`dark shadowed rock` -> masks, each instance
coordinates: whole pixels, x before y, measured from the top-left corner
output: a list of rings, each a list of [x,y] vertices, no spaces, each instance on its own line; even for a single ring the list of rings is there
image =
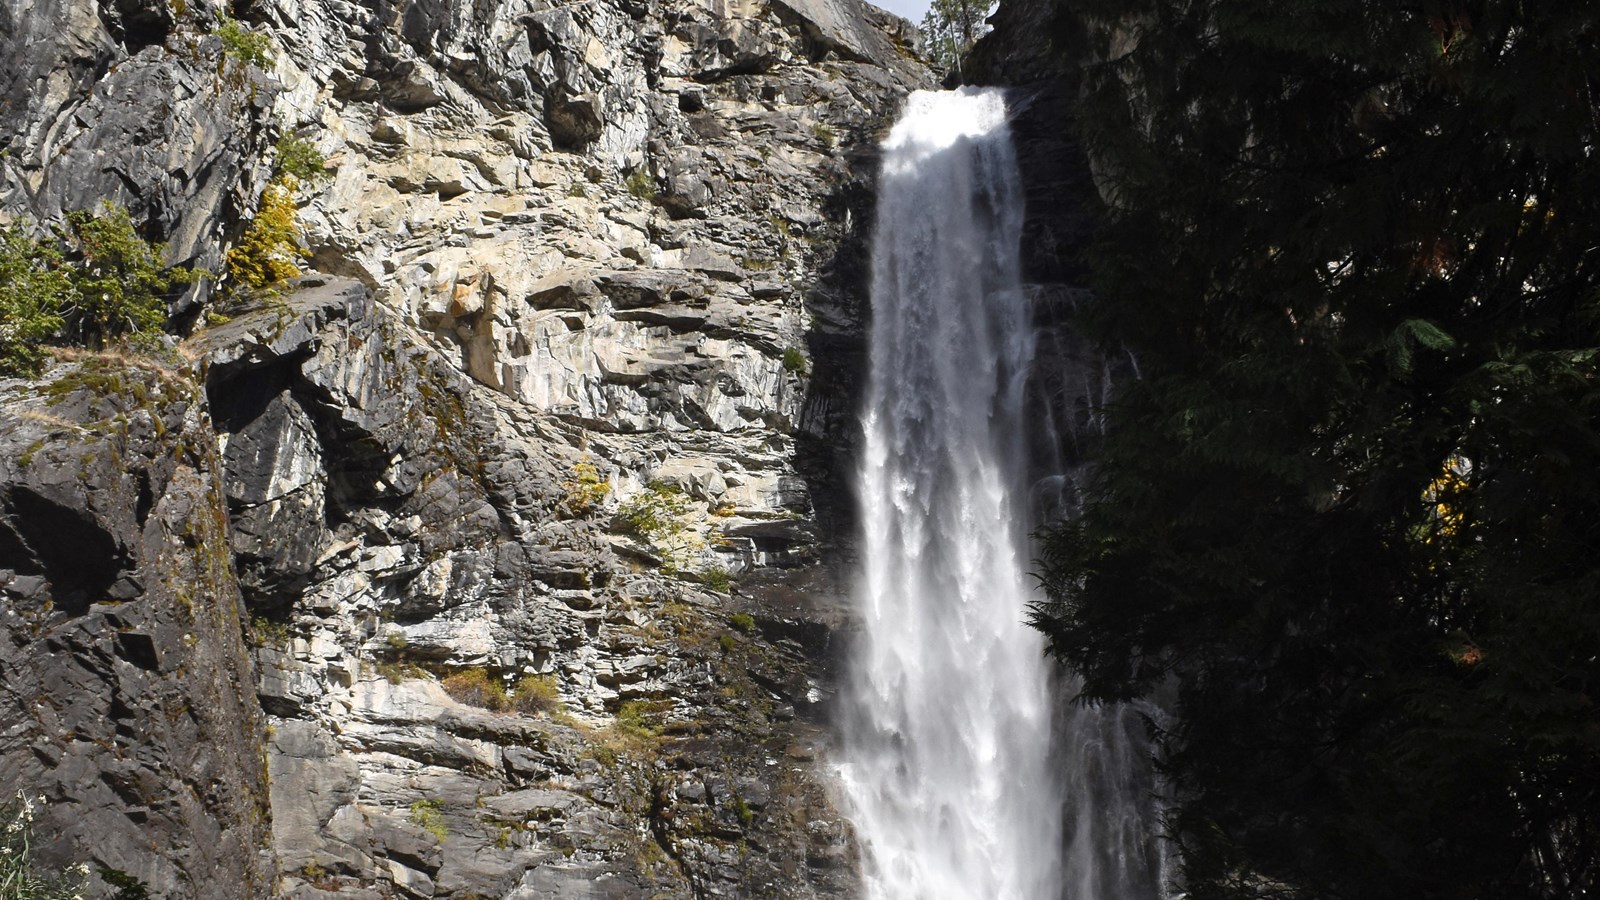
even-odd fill
[[[80,861],[128,873],[148,886],[153,897],[265,896],[276,874],[267,845],[262,719],[242,638],[242,608],[229,559],[220,468],[200,389],[183,374],[110,356],[90,356],[51,369],[39,387],[0,381],[0,709],[0,794],[26,793],[46,801],[38,826],[42,861],[59,866]]]

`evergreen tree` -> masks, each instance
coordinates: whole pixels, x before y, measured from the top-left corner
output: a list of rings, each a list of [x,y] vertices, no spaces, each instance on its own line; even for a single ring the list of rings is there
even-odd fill
[[[34,240],[19,226],[0,227],[0,375],[32,377],[42,371],[46,358],[42,344],[57,333],[63,324],[60,312],[69,302],[71,283],[63,267],[60,253]]]
[[[935,66],[946,71],[958,70],[963,56],[971,49],[974,43],[988,31],[986,20],[995,7],[995,0],[933,0],[919,27],[929,61]]]
[[[1048,535],[1041,565],[1049,599],[1035,613],[1055,652],[1081,672],[1091,702],[1166,693],[1173,717],[1155,733],[1175,801],[1169,827],[1180,848],[1191,898],[1576,898],[1600,890],[1600,392],[1600,3],[1595,0],[1075,0],[1068,15],[1078,58],[1089,58],[1080,126],[1110,204],[1092,258],[1098,300],[1085,323],[1113,349],[1136,357],[1142,377],[1119,391],[1081,520]]]
[[[61,311],[67,341],[99,349],[110,339],[135,335],[147,340],[162,330],[167,318],[166,295],[179,285],[192,283],[198,275],[187,268],[164,266],[165,245],[148,243],[139,236],[125,208],[104,202],[98,213],[77,210],[66,215],[66,226],[56,230],[66,247],[72,291],[71,299]]]
[[[73,211],[54,230],[54,240],[36,240],[22,223],[0,228],[0,375],[35,377],[44,369],[47,342],[60,342],[99,349],[116,340],[137,348],[152,347],[167,321],[166,297],[178,286],[191,283],[201,274],[189,268],[164,266],[165,246],[144,241],[138,234],[125,208],[105,202],[96,213]]]

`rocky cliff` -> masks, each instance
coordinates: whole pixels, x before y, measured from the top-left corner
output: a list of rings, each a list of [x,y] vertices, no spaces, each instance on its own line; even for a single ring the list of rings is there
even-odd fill
[[[1100,434],[1103,407],[1116,380],[1134,375],[1130,359],[1107,355],[1083,339],[1072,324],[1073,315],[1090,302],[1084,255],[1091,239],[1094,210],[1102,201],[1087,156],[1072,127],[1078,103],[1081,62],[1069,51],[1070,20],[1059,0],[1004,0],[989,20],[992,30],[975,44],[961,72],[970,84],[1005,86],[1012,113],[1010,120],[1024,194],[1025,216],[1022,243],[1025,288],[1032,298],[1039,348],[1030,388],[1033,419],[1044,424],[1034,431],[1033,468],[1041,480],[1034,513],[1042,518],[1074,512],[1084,465]]]
[[[837,477],[849,455],[864,303],[861,280],[875,136],[925,78],[905,23],[853,0],[328,3],[11,0],[0,8],[0,208],[17,221],[45,222],[110,199],[182,261],[217,272],[254,212],[285,134],[313,144],[327,164],[295,194],[310,259],[303,282],[248,301],[204,281],[171,306],[182,341],[159,363],[118,354],[63,354],[41,382],[4,381],[0,506],[0,697],[10,708],[0,740],[0,789],[45,795],[48,862],[88,861],[169,897],[447,897],[838,896],[854,888],[853,850],[821,770],[849,531],[849,496]]]

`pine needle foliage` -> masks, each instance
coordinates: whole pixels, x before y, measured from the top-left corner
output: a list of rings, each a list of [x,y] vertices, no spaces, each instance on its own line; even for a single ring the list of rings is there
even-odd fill
[[[221,14],[216,32],[222,43],[225,55],[243,64],[265,70],[270,69],[274,61],[271,39],[266,33],[253,31],[237,20],[225,14]]]
[[[1082,323],[1112,350],[1136,357],[1143,377],[1119,390],[1081,519],[1048,535],[1040,561],[1048,598],[1034,616],[1056,654],[1083,674],[1086,701],[1171,695],[1171,716],[1155,735],[1175,800],[1169,826],[1182,852],[1184,886],[1191,898],[1571,898],[1600,891],[1600,479],[1600,1],[1531,4],[1485,0],[1076,0],[1065,15],[1076,59],[1089,59],[1078,126],[1109,202],[1090,261],[1099,299]]]
[[[71,285],[60,253],[28,236],[20,227],[0,228],[0,375],[34,377],[40,373],[45,359],[44,342],[56,335],[63,325],[60,311],[68,305]]]
[[[287,176],[299,182],[313,182],[328,176],[326,158],[311,141],[286,132],[278,140],[274,149],[274,171],[279,176]]]
[[[126,209],[108,202],[96,212],[74,211],[49,235],[37,238],[22,224],[0,228],[0,374],[35,378],[43,369],[46,345],[52,342],[99,348],[115,341],[143,345],[160,333],[167,320],[166,298],[179,286],[193,282],[201,274],[184,267],[164,266],[165,245],[150,243],[139,236]]]
[[[298,264],[306,255],[300,241],[300,232],[294,195],[299,183],[293,175],[285,173],[280,175],[264,189],[254,218],[238,242],[227,254],[228,279],[234,290],[256,293],[270,290],[300,275]]]
[[[94,348],[104,346],[108,340],[128,335],[151,335],[159,332],[167,319],[165,296],[178,286],[194,282],[199,274],[187,268],[164,266],[165,244],[152,244],[139,236],[125,207],[104,203],[97,214],[77,210],[68,214],[66,226],[58,230],[67,247],[74,297],[62,312],[65,338],[70,342]]]
[[[925,56],[933,66],[946,72],[958,72],[964,57],[989,29],[986,20],[996,6],[995,0],[932,0],[919,26]]]

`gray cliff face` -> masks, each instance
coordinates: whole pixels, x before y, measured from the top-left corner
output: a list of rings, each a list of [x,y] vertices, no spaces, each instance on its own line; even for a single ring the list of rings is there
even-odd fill
[[[0,209],[41,221],[53,221],[70,210],[95,208],[103,201],[124,205],[149,234],[169,243],[169,261],[221,270],[224,230],[259,193],[267,174],[260,148],[276,87],[260,74],[225,58],[220,40],[199,30],[198,21],[212,22],[207,3],[197,0],[187,6],[190,21],[180,27],[165,3],[143,0],[98,4],[81,0],[9,1],[0,10],[0,149]],[[196,298],[190,295],[181,305],[185,310]]]
[[[862,271],[876,136],[926,77],[904,22],[852,0],[340,3],[258,2],[234,11],[273,43],[270,73],[225,53],[214,4],[11,0],[0,12],[0,76],[9,113],[0,123],[0,211],[42,222],[106,198],[124,205],[171,256],[218,270],[271,175],[271,145],[286,131],[313,142],[328,160],[327,177],[303,184],[297,198],[313,271],[300,286],[259,303],[221,307],[210,289],[193,289],[172,311],[195,331],[177,349],[186,371],[163,373],[108,355],[57,368],[35,387],[6,382],[0,571],[9,640],[0,656],[0,696],[40,723],[0,735],[0,788],[49,794],[51,860],[88,859],[142,878],[159,897],[847,897],[855,891],[854,852],[822,766],[849,551],[848,472],[865,305]],[[168,418],[128,435],[81,421],[135,422],[142,402]],[[188,385],[184,398],[152,397],[139,379]],[[75,467],[92,456],[121,462],[83,480]],[[72,732],[43,710],[88,715]],[[83,735],[53,754],[39,749],[62,733]],[[105,535],[45,537],[45,526]]]
[[[0,380],[0,583],[6,604],[0,614],[0,787],[8,798],[20,790],[45,801],[40,823],[46,863],[93,862],[141,879],[157,896],[202,896],[210,885],[231,884],[264,896],[275,872],[268,849],[267,790],[262,749],[264,718],[256,701],[251,661],[241,635],[242,600],[229,564],[222,473],[201,387],[185,374],[146,363],[92,357],[55,366],[42,386]]]

